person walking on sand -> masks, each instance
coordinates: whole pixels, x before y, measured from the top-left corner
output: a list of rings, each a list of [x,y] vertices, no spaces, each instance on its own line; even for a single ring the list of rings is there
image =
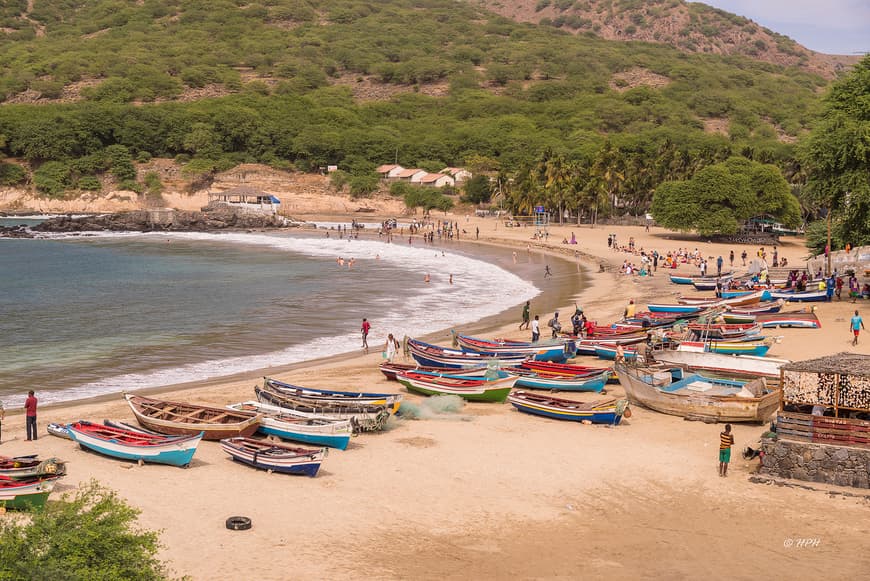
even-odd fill
[[[26,421],[26,440],[37,440],[37,399],[33,390],[30,390],[25,401]]]
[[[720,477],[727,477],[727,473],[728,465],[730,462],[731,448],[734,444],[734,437],[731,431],[731,424],[726,424],[723,432],[720,433],[719,458],[719,473]]]
[[[526,301],[526,302],[522,310],[522,321],[520,325],[519,324],[519,329],[522,330],[524,326],[528,331],[530,322],[530,301]]]
[[[367,319],[363,318],[361,327],[362,343],[362,347],[367,354],[369,347],[367,341],[367,337],[369,333],[371,326]]]
[[[858,340],[860,331],[862,329],[866,330],[862,318],[859,314],[859,310],[854,310],[854,316],[850,320],[850,329],[853,333],[854,337],[853,338],[852,345],[855,346],[858,344]]]
[[[398,341],[391,332],[387,339],[384,352],[386,360],[391,363],[399,351],[400,345]]]
[[[0,401],[0,442],[2,442],[2,422],[5,417],[5,412],[4,405],[2,401]]]
[[[545,271],[544,278],[551,277],[552,277],[552,273],[551,273],[549,265],[547,265],[549,264],[545,265]]]
[[[539,315],[535,315],[531,323],[531,342],[537,342],[540,338]]]
[[[746,266],[747,253],[745,249],[742,252],[741,256],[742,262],[742,266]]]
[[[552,329],[551,337],[555,339],[558,335],[561,330],[561,324],[559,320],[559,313],[560,312],[556,311],[553,318],[549,321],[547,325]]]
[[[729,256],[729,263],[731,268],[733,268],[734,261],[735,257],[734,251],[732,250],[731,249]]]

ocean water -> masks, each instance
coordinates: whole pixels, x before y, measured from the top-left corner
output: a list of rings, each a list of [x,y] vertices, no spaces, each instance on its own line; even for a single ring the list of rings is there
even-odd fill
[[[176,234],[112,234],[88,236],[58,236],[32,240],[0,239],[0,399],[9,407],[21,405],[27,389],[36,389],[42,402],[56,402],[121,391],[199,380],[321,357],[360,349],[360,320],[366,316],[373,325],[369,340],[372,350],[380,350],[388,333],[418,335],[490,316],[538,294],[536,286],[499,267],[447,248],[359,239],[324,238],[322,233],[303,235],[241,233],[204,234],[180,233]],[[354,268],[338,266],[338,256],[355,259]],[[424,283],[424,273],[431,274],[431,283]]]

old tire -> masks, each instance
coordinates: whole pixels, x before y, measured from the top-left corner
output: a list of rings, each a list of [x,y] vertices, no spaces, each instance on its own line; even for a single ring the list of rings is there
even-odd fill
[[[252,522],[250,518],[242,516],[231,516],[226,521],[226,528],[232,530],[249,530],[252,526]]]

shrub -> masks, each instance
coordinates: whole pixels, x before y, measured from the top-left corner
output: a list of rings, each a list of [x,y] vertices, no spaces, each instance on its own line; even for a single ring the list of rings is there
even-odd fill
[[[0,162],[0,185],[11,186],[22,184],[26,181],[26,173],[23,167],[16,164],[12,164]]]
[[[157,580],[166,578],[165,566],[155,557],[160,546],[157,533],[140,530],[134,527],[139,511],[129,506],[114,493],[92,481],[84,485],[72,496],[67,494],[58,502],[50,502],[43,510],[36,512],[28,519],[5,519],[0,522],[0,579],[60,579],[73,580],[116,579]]]
[[[50,161],[41,165],[34,173],[33,180],[37,190],[52,197],[59,197],[69,187],[70,169],[65,163],[54,161]]]
[[[93,191],[99,191],[102,189],[102,185],[99,179],[95,176],[86,176],[79,178],[76,184],[77,188],[82,190]]]

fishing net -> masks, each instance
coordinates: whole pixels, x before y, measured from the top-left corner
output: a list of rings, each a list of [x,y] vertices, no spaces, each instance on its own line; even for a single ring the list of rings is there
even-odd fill
[[[402,419],[454,419],[464,406],[465,402],[461,397],[452,395],[429,397],[418,403],[415,402],[403,401],[398,413]],[[386,427],[390,428],[390,421]]]

